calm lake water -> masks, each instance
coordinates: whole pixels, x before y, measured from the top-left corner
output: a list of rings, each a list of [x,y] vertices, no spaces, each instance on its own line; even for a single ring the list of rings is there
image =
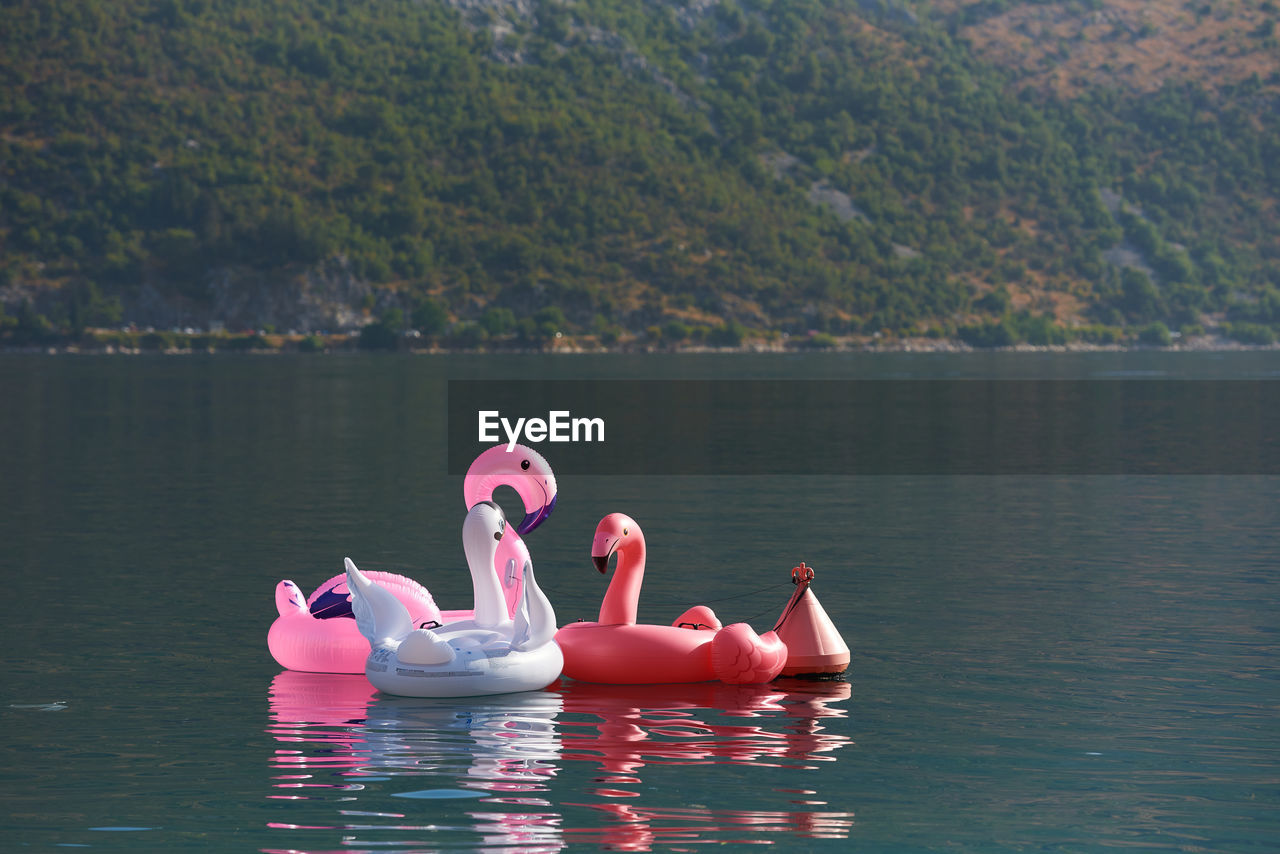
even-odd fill
[[[446,389],[448,380],[511,378],[879,378],[1242,379],[1280,381],[1280,355],[1274,352],[1180,353],[745,356],[373,357],[174,357],[0,356],[0,537],[6,577],[0,849],[274,851],[699,851],[709,844],[766,844],[783,851],[1275,851],[1280,835],[1280,476],[1220,476],[562,476],[556,514],[527,540],[561,622],[594,617],[606,582],[589,564],[591,532],[604,513],[624,510],[643,526],[650,548],[640,619],[667,623],[689,604],[711,603],[723,618],[769,628],[787,597],[789,569],[802,560],[816,568],[815,591],[854,652],[843,681],[611,688],[564,681],[541,693],[441,702],[377,695],[362,677],[283,673],[266,651],[276,581],[290,577],[308,591],[341,569],[342,558],[422,579],[446,607],[469,604],[471,586],[460,555],[461,478],[447,474]]]

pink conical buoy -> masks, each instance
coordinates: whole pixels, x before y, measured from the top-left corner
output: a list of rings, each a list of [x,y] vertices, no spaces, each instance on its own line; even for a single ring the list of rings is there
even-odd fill
[[[774,630],[789,651],[781,676],[837,674],[846,670],[850,662],[850,650],[809,586],[814,574],[812,569],[803,563],[792,569],[792,578],[797,588],[784,610]]]

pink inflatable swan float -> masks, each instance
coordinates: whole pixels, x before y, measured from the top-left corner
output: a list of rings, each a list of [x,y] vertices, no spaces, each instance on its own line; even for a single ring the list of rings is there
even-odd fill
[[[760,636],[745,622],[723,627],[710,608],[698,605],[688,610],[669,626],[636,623],[638,599],[646,562],[645,539],[638,525],[625,514],[613,513],[600,520],[592,544],[592,559],[599,572],[606,573],[610,556],[617,554],[617,564],[600,610],[598,622],[575,622],[562,627],[554,638],[564,652],[564,675],[583,681],[615,684],[682,683],[715,680],[736,684],[768,683],[782,672],[787,660],[787,647],[773,630]]]
[[[353,615],[346,573],[334,575],[307,597],[292,580],[283,580],[277,584],[275,597],[279,615],[268,631],[268,645],[275,662],[290,670],[335,673],[364,673],[369,644],[360,632]],[[539,453],[518,444],[510,451],[500,444],[481,453],[470,466],[463,483],[464,500],[468,510],[483,501],[492,501],[498,487],[511,487],[520,497],[526,514],[522,522],[504,536],[493,562],[510,618],[514,616],[522,600],[524,574],[531,561],[521,535],[529,533],[549,517],[557,501],[557,485],[549,464]],[[363,573],[396,596],[406,607],[415,625],[445,624],[474,617],[471,610],[440,610],[427,588],[412,579],[393,573],[373,571]]]

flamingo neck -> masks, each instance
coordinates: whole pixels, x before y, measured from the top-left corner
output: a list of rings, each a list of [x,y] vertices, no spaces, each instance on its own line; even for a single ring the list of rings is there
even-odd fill
[[[616,568],[603,600],[598,619],[601,625],[635,625],[637,616],[638,600],[644,572],[646,557],[645,543],[641,540],[631,544],[624,550],[618,550]]]

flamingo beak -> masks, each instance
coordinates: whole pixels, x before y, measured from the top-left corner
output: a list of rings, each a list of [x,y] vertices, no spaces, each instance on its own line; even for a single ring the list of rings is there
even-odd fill
[[[550,516],[556,505],[558,498],[558,492],[546,504],[534,511],[528,513],[516,528],[516,532],[523,536],[536,528]]]
[[[616,550],[619,540],[615,539],[611,542],[608,534],[597,534],[593,542],[592,553],[592,563],[601,574],[607,573],[609,559]]]

